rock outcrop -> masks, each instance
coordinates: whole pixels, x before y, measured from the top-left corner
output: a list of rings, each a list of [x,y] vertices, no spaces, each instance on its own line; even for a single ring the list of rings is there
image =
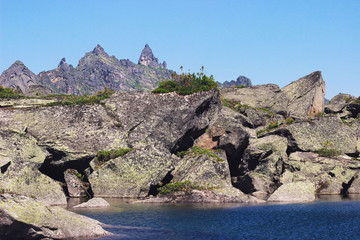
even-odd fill
[[[301,181],[297,182],[293,182],[285,184],[281,186],[269,197],[268,201],[271,202],[311,202],[315,200],[315,188],[313,183],[309,181]]]
[[[289,117],[305,119],[313,116],[324,111],[325,87],[325,83],[322,78],[320,71],[314,72],[280,89],[277,85],[272,84],[260,85],[247,88],[228,88],[221,91],[223,98],[236,105],[237,104],[245,105],[257,109],[267,109],[275,113],[283,115],[285,117]]]
[[[42,149],[35,138],[31,136],[26,136],[14,130],[0,130],[0,162],[1,166],[0,181],[0,188],[5,191],[12,192],[30,197],[34,197],[40,201],[50,205],[66,205],[66,200],[65,195],[60,184],[56,181],[48,176],[42,174],[39,170],[46,157],[47,151]]]
[[[194,94],[187,96],[181,96],[174,93],[165,94],[133,93],[117,93],[99,105],[69,106],[50,106],[34,107],[30,105],[25,109],[12,108],[5,111],[0,111],[1,121],[1,129],[4,129],[4,148],[7,152],[2,154],[12,161],[8,171],[1,175],[5,183],[12,167],[17,167],[14,154],[26,154],[28,161],[36,161],[37,163],[33,170],[51,177],[52,181],[61,183],[67,196],[79,196],[84,189],[90,197],[100,195],[107,196],[140,197],[147,196],[152,188],[161,183],[170,172],[174,170],[179,159],[175,154],[180,151],[188,150],[194,143],[195,139],[202,135],[219,113],[221,108],[221,103],[218,90]],[[135,149],[123,156],[104,162],[97,162],[94,158],[99,150],[126,149]],[[16,135],[18,149],[14,148],[6,139]],[[226,175],[228,187],[231,189],[230,176]],[[222,169],[214,168],[215,172]],[[4,159],[4,169],[7,163]],[[14,187],[10,191],[17,191]],[[242,144],[237,142],[232,144]],[[21,141],[25,143],[20,145]]]
[[[102,228],[101,223],[97,221],[84,216],[79,215],[75,213],[67,211],[60,207],[49,207],[42,203],[28,197],[6,194],[2,194],[0,197],[0,239],[24,240],[25,239],[74,239],[91,238],[105,236],[111,234]]]
[[[219,83],[219,86],[223,88],[227,88],[237,86],[242,86],[251,87],[253,86],[251,81],[252,80],[244,76],[240,76],[235,80],[237,81],[232,80],[230,81],[226,81],[222,83]]]
[[[35,197],[41,201],[54,204],[63,202],[66,197],[93,196],[126,197],[141,197],[158,196],[162,185],[190,182],[200,187],[159,198],[148,198],[145,202],[260,202],[257,198],[272,201],[311,201],[316,194],[339,194],[356,193],[360,190],[359,158],[360,140],[359,99],[347,96],[338,96],[327,104],[327,113],[323,113],[323,95],[326,87],[319,72],[315,72],[282,88],[272,84],[242,88],[222,89],[222,100],[218,89],[184,96],[174,93],[158,94],[139,92],[118,92],[97,104],[89,104],[68,106],[59,104],[55,100],[31,99],[6,100],[0,102],[0,189],[6,192],[13,192]],[[100,65],[94,77],[106,62],[113,59],[98,45],[79,62],[83,66],[95,63]],[[63,60],[58,68],[71,69]],[[129,66],[127,61],[120,66]]]
[[[74,206],[73,208],[75,209],[86,208],[105,208],[110,207],[110,205],[106,200],[102,198],[94,197],[88,201]]]

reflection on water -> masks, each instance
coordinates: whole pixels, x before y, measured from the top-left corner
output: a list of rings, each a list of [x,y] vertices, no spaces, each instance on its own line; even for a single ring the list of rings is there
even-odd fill
[[[324,201],[360,201],[360,194],[348,194],[346,195],[319,195],[317,196],[317,200]]]
[[[282,205],[276,204],[249,205],[243,204],[175,204],[171,205],[137,204],[129,204],[125,199],[106,199],[112,206],[106,209],[76,210],[76,212],[89,216],[109,225],[106,229],[116,235],[110,237],[100,238],[101,240],[110,239],[162,239],[166,240],[197,239],[232,239],[352,239],[360,239],[360,202],[353,200],[360,200],[360,195],[352,195],[345,199],[338,196],[327,195],[319,197],[317,201],[311,203]]]

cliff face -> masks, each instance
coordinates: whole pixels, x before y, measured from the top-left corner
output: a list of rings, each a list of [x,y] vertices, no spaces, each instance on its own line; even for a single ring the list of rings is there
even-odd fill
[[[97,45],[91,52],[86,53],[84,57],[80,59],[77,68],[67,64],[65,58],[61,59],[60,63],[56,69],[42,72],[37,75],[34,74],[19,61],[15,62],[8,70],[4,71],[0,78],[0,85],[14,88],[19,87],[24,93],[30,85],[40,84],[51,90],[54,93],[62,94],[91,95],[106,88],[118,91],[142,90],[147,91],[154,89],[157,86],[158,82],[171,77],[172,71],[166,69],[166,63],[159,64],[148,45],[146,45],[140,56],[139,65],[124,59],[119,60],[113,56],[109,56],[101,46]]]

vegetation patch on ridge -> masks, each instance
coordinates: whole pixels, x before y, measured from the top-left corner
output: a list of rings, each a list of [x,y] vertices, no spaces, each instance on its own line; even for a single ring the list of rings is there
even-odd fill
[[[85,105],[89,105],[100,104],[102,100],[104,100],[110,97],[114,92],[115,91],[105,88],[104,91],[99,91],[95,94],[97,95],[90,96],[86,96],[86,95],[82,96],[68,95],[63,94],[59,95],[51,95],[45,96],[40,98],[45,99],[58,99],[58,101],[46,104],[46,106],[53,106],[60,105],[64,106]]]
[[[210,77],[206,76],[203,72],[204,68],[202,67],[200,73],[191,73],[193,74],[187,73],[177,74],[176,72],[172,73],[172,79],[170,80],[166,79],[159,83],[159,87],[153,90],[152,93],[164,93],[175,92],[181,95],[189,95],[197,92],[201,92],[208,91],[219,86],[212,75]]]
[[[17,91],[11,88],[7,88],[7,87],[0,86],[0,99],[7,99],[5,100],[14,99],[24,98],[24,96]]]

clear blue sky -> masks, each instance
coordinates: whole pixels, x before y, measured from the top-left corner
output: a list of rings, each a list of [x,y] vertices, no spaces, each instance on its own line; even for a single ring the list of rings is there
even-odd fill
[[[136,63],[145,44],[148,43],[160,61],[166,60],[170,69],[179,71],[179,66],[196,73],[203,64],[208,74],[214,74],[216,81],[235,80],[240,74],[251,78],[254,84],[274,83],[282,87],[293,81],[314,71],[321,70],[327,85],[327,97],[330,98],[340,92],[360,96],[360,0],[301,0],[253,0],[215,1],[207,0],[185,1],[156,0],[140,1],[104,0],[100,1],[64,0],[0,0],[0,73],[7,69],[14,61],[20,60],[36,74],[42,71],[56,68],[62,57],[66,58],[67,62],[76,66],[79,60],[85,53],[90,51],[99,43],[109,55],[114,55],[119,59],[129,59]]]

